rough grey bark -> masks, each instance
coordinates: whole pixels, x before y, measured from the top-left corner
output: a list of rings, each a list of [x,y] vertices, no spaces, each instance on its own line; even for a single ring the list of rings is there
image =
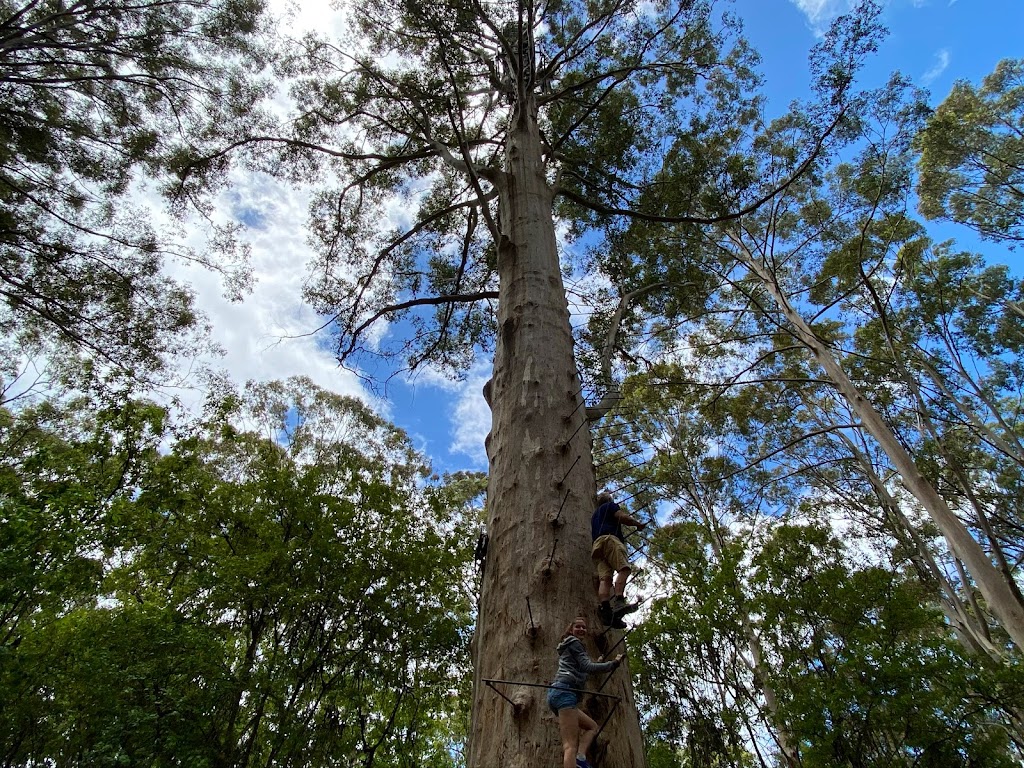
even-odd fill
[[[473,713],[468,758],[469,768],[528,768],[559,764],[561,749],[557,720],[547,708],[545,689],[515,683],[547,684],[557,667],[556,644],[575,615],[585,616],[591,629],[600,632],[589,526],[596,493],[589,428],[575,365],[569,316],[560,269],[552,212],[553,191],[544,176],[542,146],[531,96],[519,107],[506,152],[506,166],[496,184],[500,191],[501,237],[498,246],[499,295],[497,344],[492,378],[484,391],[492,410],[492,430],[487,440],[490,475],[488,494],[488,550],[484,570],[477,628]],[[592,686],[619,699],[590,756],[596,768],[638,768],[645,765],[641,733],[628,670],[626,663],[609,676],[594,677]],[[582,705],[600,724],[605,721],[614,699],[590,697]],[[595,659],[623,637],[620,631],[610,631],[587,643]],[[486,680],[514,681],[494,684],[511,703],[486,684]],[[624,642],[615,652],[627,651]]]

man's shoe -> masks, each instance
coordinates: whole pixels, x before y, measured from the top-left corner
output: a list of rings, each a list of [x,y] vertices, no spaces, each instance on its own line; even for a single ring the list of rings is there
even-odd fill
[[[621,616],[614,616],[609,626],[613,629],[628,629],[628,625],[624,622]]]
[[[614,617],[611,606],[609,601],[600,602],[599,609],[599,617],[605,627],[611,626]]]
[[[627,603],[622,596],[616,595],[610,601],[612,612],[614,617],[619,617],[636,611],[639,607],[639,603]]]
[[[576,757],[576,764],[577,768],[593,768],[585,758]]]

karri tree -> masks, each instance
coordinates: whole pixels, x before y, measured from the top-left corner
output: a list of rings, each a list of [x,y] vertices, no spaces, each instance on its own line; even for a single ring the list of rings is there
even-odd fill
[[[907,154],[921,111],[914,99],[903,102],[894,83],[871,110],[877,125],[869,146],[830,170],[828,184],[781,197],[771,214],[724,227],[710,241],[731,281],[745,281],[743,291],[769,319],[780,356],[792,345],[811,363],[809,378],[820,376],[849,412],[849,423],[883,453],[913,501],[936,527],[983,599],[984,609],[1018,649],[1024,648],[1024,600],[1015,573],[1019,543],[1016,514],[1004,506],[995,485],[1019,474],[1022,456],[1018,433],[1012,428],[1021,373],[1015,359],[1021,348],[1020,284],[1002,267],[983,268],[980,259],[932,244],[907,213],[912,156]],[[984,630],[952,603],[948,606],[952,624],[977,647],[993,650]]]
[[[480,352],[493,352],[493,372],[484,393],[493,415],[486,443],[489,463],[487,550],[476,630],[473,716],[467,762],[473,768],[543,765],[558,756],[558,731],[538,688],[554,674],[556,644],[564,627],[580,612],[598,627],[588,525],[596,493],[589,424],[604,408],[587,409],[577,360],[590,360],[594,381],[608,388],[614,349],[606,332],[583,358],[575,347],[563,273],[572,267],[558,237],[574,237],[603,257],[587,265],[609,285],[610,310],[639,294],[651,296],[666,284],[700,280],[680,266],[646,283],[609,239],[627,218],[696,224],[737,217],[755,209],[801,173],[848,114],[851,77],[875,40],[877,7],[868,2],[817,50],[811,66],[819,105],[806,113],[806,142],[769,177],[743,158],[760,129],[754,57],[717,3],[697,0],[581,2],[371,0],[344,6],[350,35],[339,41],[304,39],[285,75],[296,77],[296,111],[289,134],[253,135],[197,165],[186,189],[231,154],[245,154],[267,171],[328,180],[312,205],[312,237],[320,252],[306,294],[339,338],[338,357],[371,377],[374,364],[439,367],[459,376]],[[624,665],[584,707],[605,727],[590,756],[598,766],[642,766],[645,758],[628,672]],[[621,639],[614,631],[602,637],[594,655]]]
[[[1010,504],[1023,465],[1017,418],[1021,377],[1021,284],[1004,266],[985,266],[980,257],[932,243],[907,210],[914,183],[914,146],[930,146],[942,124],[926,123],[921,95],[894,78],[886,88],[863,97],[849,152],[820,154],[814,171],[775,196],[771,207],[702,231],[703,246],[688,228],[660,238],[660,250],[646,249],[649,271],[656,272],[681,252],[706,254],[705,269],[720,281],[711,308],[690,327],[683,317],[661,336],[660,362],[688,362],[684,377],[665,367],[657,377],[702,382],[707,410],[696,421],[730,409],[726,429],[739,432],[743,465],[798,463],[844,495],[851,480],[870,492],[876,516],[907,552],[923,580],[939,587],[945,617],[967,647],[994,658],[1015,657],[1024,645],[1024,600],[1019,585],[1020,517]],[[933,557],[928,533],[910,523],[911,511],[918,512],[942,535],[951,565],[944,574]],[[780,122],[775,142],[764,142],[774,156],[790,144],[786,136],[798,122]],[[1017,220],[1008,214],[1001,225],[984,230],[989,237],[1010,240]],[[1011,100],[988,118],[1001,125],[1013,125],[1017,108]],[[829,455],[843,477],[840,482],[820,470]],[[930,173],[936,159],[925,151],[918,165]],[[1003,163],[1014,156],[1011,142],[1004,147]],[[928,193],[942,197],[934,177]],[[1012,198],[1012,182],[1002,190]],[[995,152],[979,154],[994,162]]]

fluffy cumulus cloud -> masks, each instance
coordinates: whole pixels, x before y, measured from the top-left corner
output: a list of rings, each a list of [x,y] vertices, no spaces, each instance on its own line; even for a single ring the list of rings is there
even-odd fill
[[[209,329],[207,339],[217,351],[198,359],[181,360],[177,378],[152,394],[157,399],[171,394],[187,408],[195,409],[203,399],[204,380],[199,372],[208,370],[227,375],[237,386],[249,380],[268,381],[299,375],[310,377],[318,386],[376,404],[355,375],[340,368],[334,355],[334,344],[327,331],[318,331],[326,322],[303,302],[302,290],[312,252],[305,238],[309,192],[245,170],[232,170],[224,191],[214,200],[210,219],[218,225],[243,224],[239,239],[250,248],[250,280],[242,287],[200,263],[186,259],[164,263],[168,276],[192,288],[195,308],[203,315]],[[150,221],[170,242],[182,244],[204,259],[210,230],[200,218],[182,221],[170,219],[164,201],[151,186],[142,184],[133,192],[133,203],[149,211]],[[312,0],[300,4],[289,0],[271,0],[272,13],[281,21],[280,35],[297,36],[311,30],[337,35],[345,26],[341,13],[330,8],[330,0]],[[268,106],[285,115],[292,105],[283,88]]]
[[[451,421],[451,443],[449,447],[450,452],[468,458],[473,469],[484,470],[488,467],[484,441],[491,428],[491,413],[482,393],[483,387],[490,376],[490,363],[479,365],[460,385],[455,393],[455,400]]]
[[[356,376],[339,368],[329,336],[325,331],[315,332],[325,321],[302,302],[302,286],[311,252],[305,240],[307,195],[302,191],[279,184],[258,175],[239,171],[234,173],[229,189],[218,201],[219,216],[247,224],[243,237],[251,246],[252,289],[239,301],[230,301],[224,297],[224,287],[217,275],[193,263],[174,264],[169,268],[174,277],[192,285],[197,307],[211,324],[210,339],[221,349],[222,355],[203,362],[226,372],[236,382],[283,379],[295,375],[309,376],[317,385],[344,394],[366,397]]]
[[[379,404],[379,409],[385,417],[392,419],[408,433],[419,450],[429,456],[439,471],[454,471],[463,469],[484,471],[488,468],[484,442],[491,426],[490,411],[481,392],[491,373],[491,360],[481,358],[461,381],[456,381],[429,366],[418,368],[414,374],[402,373],[387,388],[390,400]]]
[[[310,32],[321,34],[337,40],[344,33],[349,31],[349,24],[345,18],[343,4],[325,0],[270,0],[269,5],[271,13],[282,21],[285,29],[298,36]]]

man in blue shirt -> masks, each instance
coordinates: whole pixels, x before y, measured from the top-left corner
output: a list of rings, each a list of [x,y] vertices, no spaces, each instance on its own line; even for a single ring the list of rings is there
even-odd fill
[[[629,525],[643,530],[647,524],[630,516],[625,508],[615,503],[609,491],[602,491],[597,498],[597,506],[591,518],[593,542],[592,555],[599,577],[600,615],[606,626],[622,629],[626,626],[620,617],[636,610],[639,604],[625,602],[624,592],[627,579],[631,571],[624,540],[622,525]]]

